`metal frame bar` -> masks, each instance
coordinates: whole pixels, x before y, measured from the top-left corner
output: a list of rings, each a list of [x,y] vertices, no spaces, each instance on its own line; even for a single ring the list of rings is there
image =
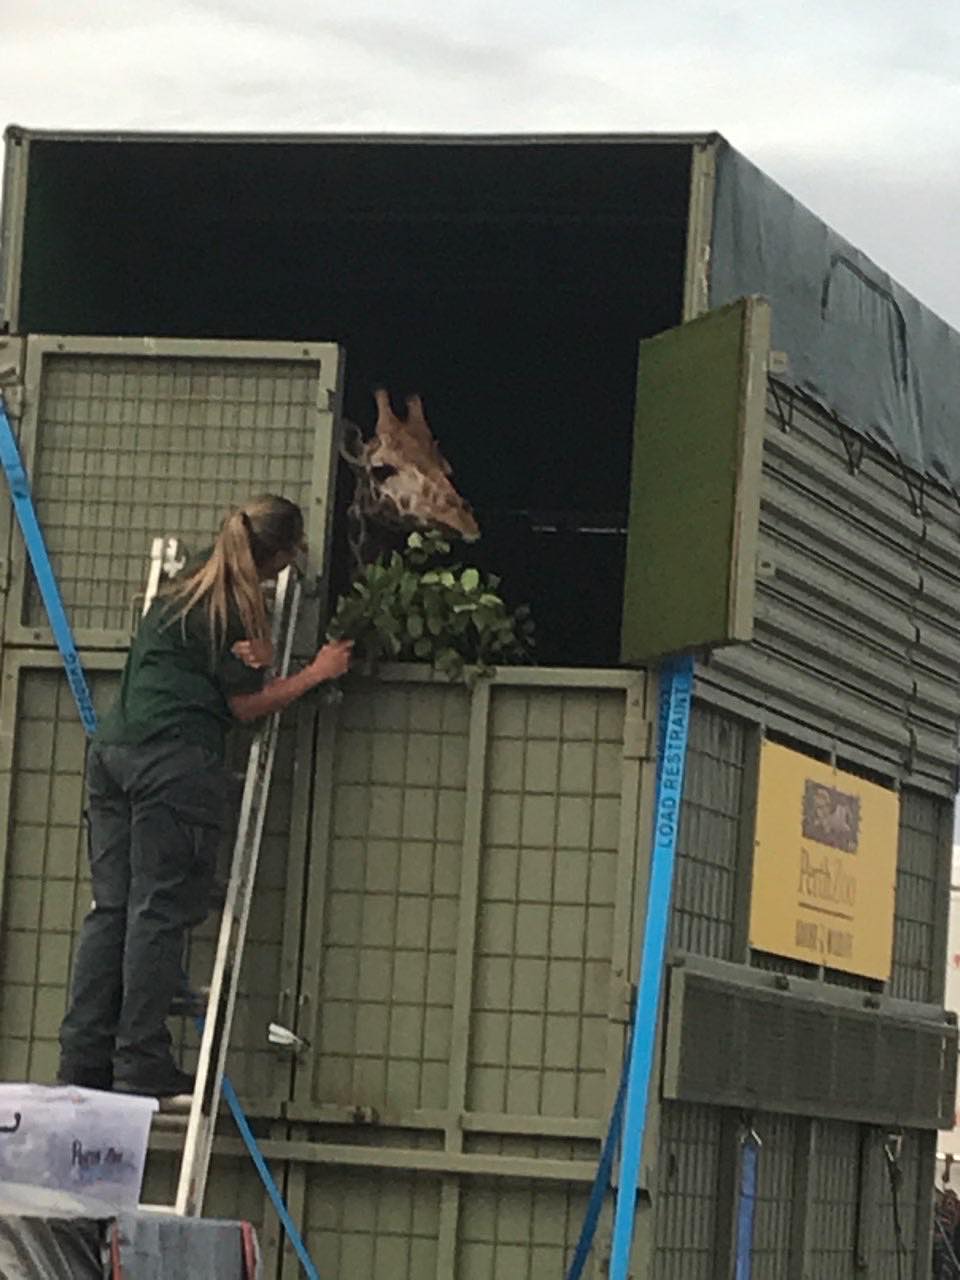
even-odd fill
[[[112,356],[139,358],[258,360],[293,362],[317,366],[317,396],[313,414],[312,494],[304,517],[309,548],[307,579],[324,574],[328,557],[336,464],[334,456],[335,419],[339,411],[342,383],[343,359],[340,349],[329,343],[269,342],[139,338],[76,337],[52,335],[30,335],[25,340],[26,351],[23,363],[24,406],[19,429],[21,453],[27,474],[33,479],[37,458],[45,360],[61,355]],[[4,639],[7,643],[29,645],[53,643],[49,626],[29,626],[23,621],[28,573],[24,547],[14,539],[11,549],[11,571]],[[81,650],[129,647],[129,630],[76,628],[76,643]],[[149,555],[149,546],[144,546],[144,557]]]
[[[630,1266],[647,1109],[655,1076],[655,1049],[663,1006],[662,995],[665,959],[670,922],[676,851],[686,765],[693,687],[693,662],[687,657],[661,669],[656,814],[638,984],[624,1118],[620,1178],[615,1211],[610,1273],[612,1280],[625,1280]]]
[[[807,1280],[811,1263],[811,1253],[814,1244],[813,1227],[812,1198],[818,1157],[818,1143],[820,1120],[807,1118],[798,1122],[794,1153],[793,1178],[793,1210],[790,1223],[790,1240],[787,1270],[787,1280]]]
[[[284,1248],[293,1249],[282,1228],[279,1218],[274,1211],[269,1195],[264,1186],[263,1191],[263,1226],[258,1236],[263,1266],[263,1275],[271,1280],[278,1280]],[[290,1170],[285,1164],[282,1171],[278,1170],[276,1180],[287,1207],[296,1222],[302,1222],[302,1204],[292,1205],[289,1192]],[[287,1127],[278,1123],[270,1126],[270,1137],[281,1141]]]
[[[307,1166],[299,1162],[286,1162],[285,1167],[286,1172],[284,1194],[288,1209],[296,1222],[303,1223],[306,1204],[306,1180]],[[278,1248],[279,1271],[274,1271],[273,1276],[278,1280],[301,1280],[302,1274],[301,1265],[291,1241],[284,1236]],[[297,1140],[297,1130],[292,1130],[292,1136]],[[268,1277],[272,1273],[264,1272]],[[277,1139],[282,1142],[287,1139]]]
[[[720,1112],[719,1141],[716,1180],[712,1190],[716,1205],[713,1239],[713,1258],[714,1274],[718,1280],[730,1280],[734,1275],[737,1236],[736,1225],[740,1163],[740,1138],[741,1124],[735,1112],[726,1109]]]
[[[347,1167],[374,1168],[480,1177],[484,1176],[535,1181],[592,1184],[596,1170],[595,1162],[541,1157],[517,1157],[413,1148],[375,1147],[294,1139],[280,1140],[270,1138],[257,1142],[265,1159],[298,1161],[307,1164],[323,1164]],[[218,1137],[214,1144],[214,1154],[233,1155],[246,1153],[240,1139]],[[158,1132],[152,1145],[158,1150],[179,1150],[176,1136],[167,1132]]]
[[[917,1146],[916,1154],[918,1185],[913,1256],[913,1280],[926,1280],[930,1273],[929,1261],[933,1234],[933,1196],[924,1193],[924,1169],[932,1174],[928,1186],[932,1185],[936,1164],[937,1134],[932,1132],[918,1132],[913,1135]]]
[[[771,333],[771,308],[764,299],[747,298],[741,334],[739,434],[731,555],[731,570],[727,610],[729,636],[742,640],[753,639],[759,533],[767,390],[766,379]]]
[[[570,1118],[470,1112],[458,1115],[451,1109],[414,1109],[404,1112],[377,1112],[375,1116],[358,1115],[357,1108],[346,1105],[324,1104],[318,1105],[303,1100],[291,1102],[281,1109],[288,1120],[326,1128],[341,1128],[345,1126],[363,1129],[383,1128],[421,1133],[433,1132],[445,1135],[452,1127],[470,1133],[504,1136],[552,1138],[569,1140],[600,1141],[604,1133],[603,1121],[599,1119]]]
[[[637,944],[647,889],[650,862],[646,856],[649,822],[641,822],[644,794],[642,785],[645,769],[649,769],[654,751],[653,722],[650,712],[650,687],[656,687],[657,676],[641,677],[640,686],[628,690],[625,708],[625,746],[621,769],[621,803],[610,978],[610,1042],[606,1067],[606,1089],[608,1104],[612,1107],[619,1085],[632,1011],[635,972],[639,961]],[[638,730],[631,721],[639,721],[641,742],[627,743],[627,737]],[[619,1023],[620,1035],[614,1031]]]
[[[739,822],[739,832],[734,885],[733,918],[731,945],[731,959],[747,965],[750,960],[750,925],[755,844],[756,815],[759,796],[759,770],[764,733],[763,724],[751,723],[746,730]]]
[[[461,1180],[457,1177],[447,1175],[442,1178],[436,1266],[435,1273],[436,1280],[448,1280],[456,1275],[456,1269],[461,1197]]]
[[[504,687],[532,688],[545,687],[562,691],[599,689],[626,690],[633,688],[638,680],[636,671],[619,668],[604,669],[501,666],[496,668],[491,675],[483,677],[483,684]],[[427,664],[404,663],[400,664],[385,664],[376,670],[376,683],[406,683],[450,685],[450,680]]]
[[[3,175],[2,208],[0,212],[0,332],[17,333],[19,325],[19,318],[28,171],[29,163],[30,139],[28,135],[11,130],[6,133],[5,159]]]
[[[300,969],[293,982],[297,993],[294,1029],[311,1047],[295,1064],[293,1088],[287,1110],[288,1118],[310,1120],[317,1109],[312,1099],[319,1012],[319,1001],[310,995],[321,989],[327,885],[331,842],[332,800],[334,781],[334,757],[337,734],[336,716],[319,717],[314,758],[314,797],[310,813],[308,842],[309,848],[300,917]],[[333,1123],[346,1122],[349,1114],[341,1114],[338,1107]],[[308,912],[315,926],[307,929],[305,922]]]
[[[298,1035],[300,985],[305,907],[310,857],[310,828],[312,808],[318,801],[314,786],[316,769],[317,709],[308,702],[302,702],[291,710],[296,717],[295,730],[294,782],[287,853],[287,870],[284,905],[285,926],[281,944],[279,982],[275,1020],[279,1025],[293,1028]],[[286,1075],[277,1067],[277,1084],[273,1095],[283,1114],[294,1095],[296,1075],[296,1057],[292,1057]]]
[[[0,391],[19,450],[20,444],[20,422],[22,410],[21,380],[24,357],[24,342],[20,338],[4,336],[0,332]],[[0,504],[0,654],[4,644],[6,617],[8,611],[11,544],[14,526],[16,522],[12,503]]]
[[[949,919],[950,915],[954,816],[953,809],[943,804],[938,814],[936,883],[934,893],[935,912],[931,941],[931,980],[927,995],[929,1000],[939,1004],[944,1002],[946,990],[946,960],[949,943]]]
[[[682,321],[686,323],[709,310],[709,274],[713,227],[713,216],[716,176],[716,160],[717,142],[712,136],[694,142],[691,154],[690,185],[685,262]]]
[[[529,135],[521,134],[365,133],[298,133],[256,134],[244,133],[132,131],[39,130],[11,124],[6,136],[41,141],[96,141],[116,143],[187,143],[216,144],[245,142],[266,145],[284,144],[401,145],[462,145],[467,146],[514,145],[521,147],[565,144],[648,145],[693,145],[705,143],[717,137],[715,133],[687,133],[683,132],[592,134],[558,132]]]
[[[467,1110],[468,1058],[472,1019],[475,954],[479,899],[490,706],[490,685],[480,684],[474,690],[471,697],[467,763],[467,780],[473,782],[466,794],[459,902],[459,922],[456,953],[447,1103],[450,1114],[445,1133],[446,1151],[461,1152],[463,1148],[461,1118]]]
[[[858,1269],[868,1272],[874,1270],[878,1239],[878,1228],[882,1191],[882,1151],[883,1137],[878,1129],[862,1124],[858,1129],[859,1143],[855,1238],[853,1242],[854,1263]],[[929,1261],[925,1275],[929,1273]]]

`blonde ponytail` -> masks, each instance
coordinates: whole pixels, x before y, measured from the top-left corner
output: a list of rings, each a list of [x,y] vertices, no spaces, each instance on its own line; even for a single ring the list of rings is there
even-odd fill
[[[184,623],[193,608],[204,607],[213,660],[221,653],[225,642],[231,607],[239,617],[247,639],[261,641],[269,638],[270,627],[261,586],[261,570],[279,553],[293,553],[303,545],[303,518],[298,506],[283,498],[269,495],[257,499],[230,513],[224,520],[212,552],[206,562],[185,578],[176,580],[164,594],[175,605],[167,621]]]

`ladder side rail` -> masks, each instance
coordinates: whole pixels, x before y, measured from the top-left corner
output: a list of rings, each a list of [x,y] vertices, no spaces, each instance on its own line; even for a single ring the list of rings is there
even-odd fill
[[[279,728],[279,713],[272,714],[252,743],[225,907],[223,911],[187,1129],[175,1207],[179,1214],[197,1215],[201,1213],[219,1109],[219,1104],[256,876]],[[274,613],[274,651],[281,651],[276,671],[281,677],[289,671],[301,584],[288,568],[279,580]]]

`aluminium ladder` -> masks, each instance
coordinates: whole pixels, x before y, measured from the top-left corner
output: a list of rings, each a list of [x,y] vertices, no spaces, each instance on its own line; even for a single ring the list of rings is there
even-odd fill
[[[189,1216],[201,1215],[224,1079],[224,1074],[273,769],[280,718],[279,711],[268,717],[258,730],[250,747],[240,812],[206,1009],[202,1022],[201,1043],[181,1162],[175,1205],[148,1208]],[[273,609],[272,630],[275,675],[284,676],[288,672],[301,595],[300,580],[290,567],[278,577]],[[165,577],[171,576],[183,563],[175,538],[155,538],[142,613],[148,611]]]

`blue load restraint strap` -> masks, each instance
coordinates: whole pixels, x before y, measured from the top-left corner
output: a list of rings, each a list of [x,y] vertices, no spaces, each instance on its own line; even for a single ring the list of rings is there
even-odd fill
[[[757,1195],[759,1155],[762,1142],[752,1127],[742,1138],[739,1193],[737,1213],[735,1280],[752,1280],[753,1242]]]
[[[580,1280],[592,1245],[610,1181],[615,1151],[623,1128],[623,1145],[609,1280],[626,1280],[633,1234],[639,1177],[666,949],[688,737],[693,683],[693,659],[685,656],[663,664],[660,674],[654,839],[638,989],[620,1084],[578,1243],[567,1274],[567,1280]]]
[[[33,503],[29,482],[4,402],[0,393],[0,460],[7,478],[13,504],[33,570],[82,723],[88,736],[96,732],[97,720],[89,688]],[[229,1080],[223,1076],[223,1093],[244,1143],[274,1207],[309,1280],[319,1280],[318,1273],[261,1152],[235,1090]]]

